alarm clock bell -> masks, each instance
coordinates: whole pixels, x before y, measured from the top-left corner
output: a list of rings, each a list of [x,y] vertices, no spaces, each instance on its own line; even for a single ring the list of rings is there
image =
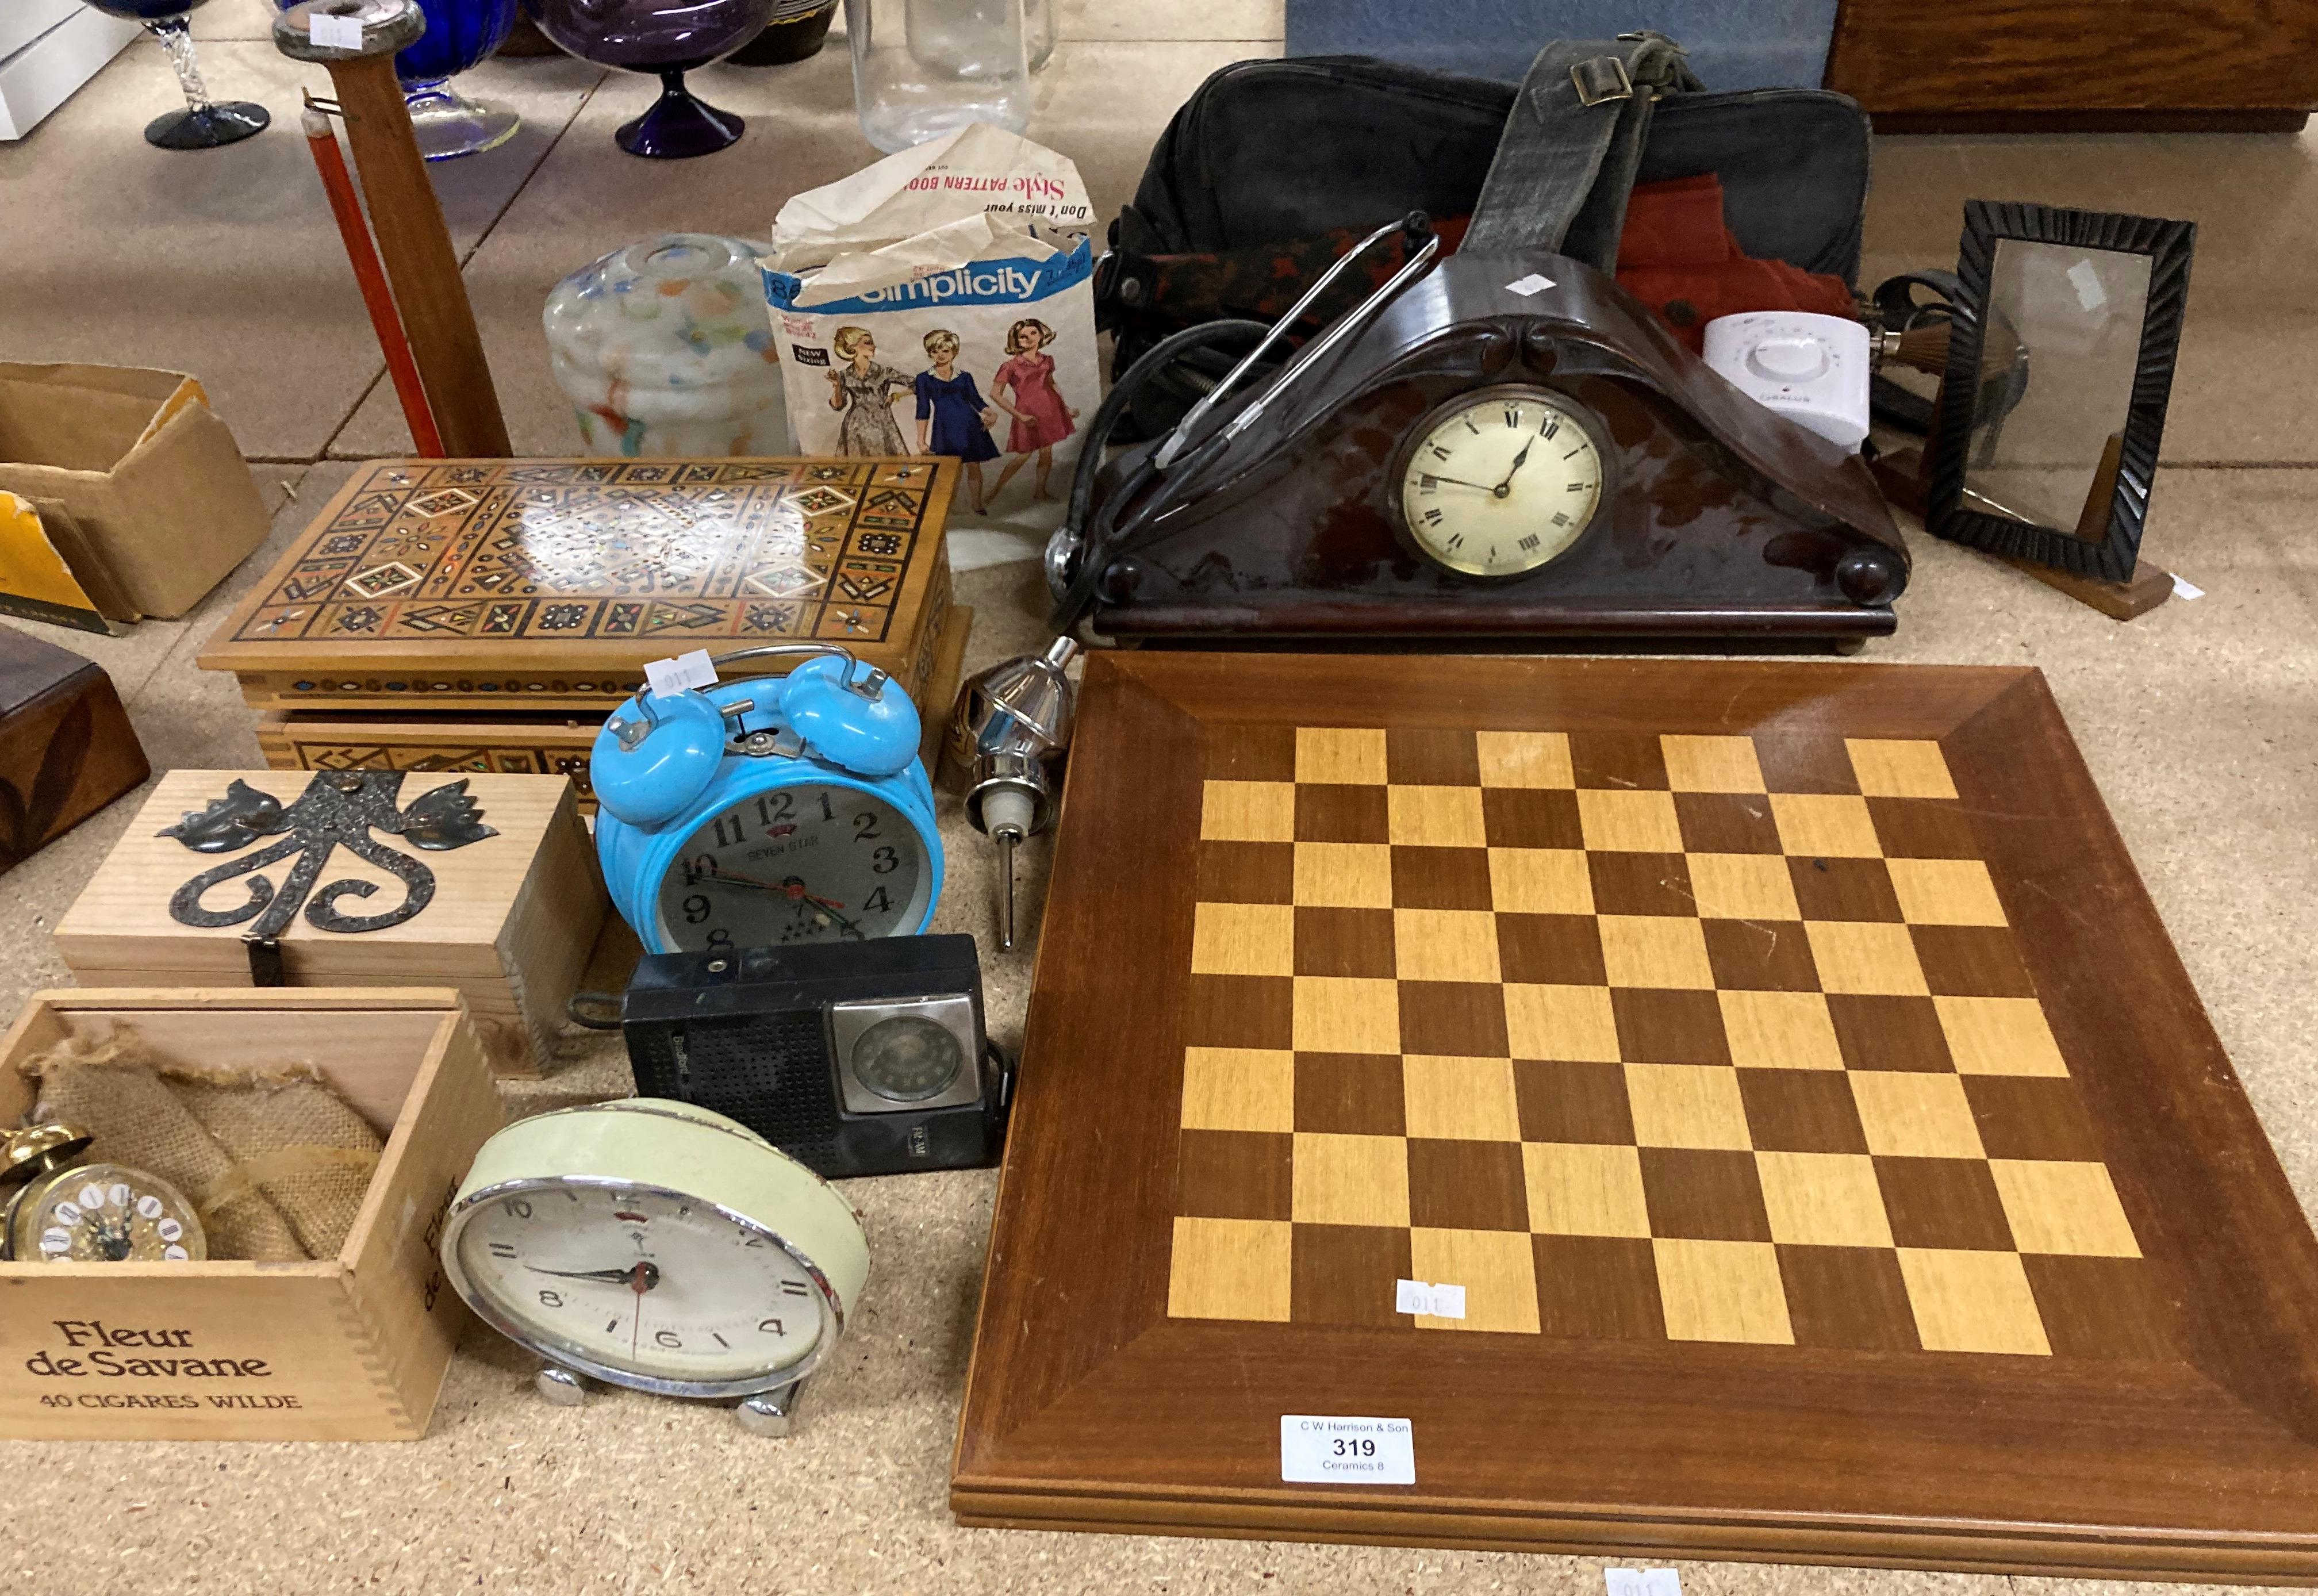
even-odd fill
[[[932,918],[942,880],[942,856],[930,782],[917,755],[921,721],[900,685],[837,644],[799,643],[748,648],[716,657],[693,686],[642,690],[609,718],[592,749],[592,779],[599,802],[597,845],[614,903],[653,954],[876,937],[922,932]],[[786,677],[716,681],[714,668],[778,657],[803,659]]]
[[[864,665],[849,650],[833,644],[781,644],[731,651],[710,660],[718,668],[750,659],[805,656],[804,661],[764,693],[719,703],[697,687],[669,694],[645,688],[608,719],[591,752],[590,781],[600,805],[630,825],[661,826],[690,807],[714,781],[732,742],[746,744],[751,734],[776,740],[768,728],[752,734],[741,726],[752,713],[788,724],[803,743],[834,763],[867,775],[891,775],[906,768],[916,755],[921,726],[915,707],[880,668]],[[728,736],[725,721],[737,722]]]
[[[725,751],[723,719],[715,705],[696,691],[661,696],[647,689],[621,711],[608,719],[591,756],[591,785],[601,805],[633,825],[654,826],[665,823],[691,805],[714,778]]]
[[[797,667],[782,684],[780,713],[806,743],[832,762],[863,774],[884,776],[901,772],[916,758],[921,734],[921,721],[911,701],[898,690],[886,692],[887,676],[873,668],[856,679],[856,665],[849,655],[841,659],[829,657],[811,659]]]

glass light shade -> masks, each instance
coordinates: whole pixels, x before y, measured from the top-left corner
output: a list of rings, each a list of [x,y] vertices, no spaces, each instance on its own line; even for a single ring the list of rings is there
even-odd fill
[[[890,154],[947,135],[972,122],[986,122],[1020,133],[1027,127],[1030,108],[1029,71],[1023,0],[844,0],[858,120],[864,134],[875,147]]]
[[[548,296],[543,318],[555,379],[573,404],[588,453],[597,456],[724,456],[783,453],[786,435],[781,372],[773,345],[758,257],[770,249],[766,243],[709,235],[680,234],[652,238],[612,252],[562,280]]]

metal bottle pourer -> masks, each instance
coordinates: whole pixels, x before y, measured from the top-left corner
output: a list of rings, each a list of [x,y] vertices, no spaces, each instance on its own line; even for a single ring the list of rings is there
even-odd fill
[[[1072,637],[1056,637],[1042,655],[1024,656],[996,666],[968,681],[961,692],[953,720],[950,749],[966,774],[966,810],[969,822],[997,843],[1002,951],[1013,949],[1016,926],[1014,850],[1024,839],[1044,829],[1052,821],[1055,798],[1048,765],[1068,744],[1076,695],[1065,670],[1081,648]]]

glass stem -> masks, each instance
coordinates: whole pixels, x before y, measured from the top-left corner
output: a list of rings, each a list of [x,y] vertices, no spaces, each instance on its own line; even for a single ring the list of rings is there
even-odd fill
[[[197,113],[210,109],[212,103],[198,70],[188,16],[180,16],[146,21],[144,26],[161,43],[177,76],[190,111]]]

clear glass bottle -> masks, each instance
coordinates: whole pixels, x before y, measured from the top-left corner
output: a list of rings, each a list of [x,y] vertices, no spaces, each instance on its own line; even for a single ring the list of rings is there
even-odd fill
[[[1026,44],[1029,69],[1035,74],[1046,67],[1054,51],[1057,37],[1057,13],[1062,0],[1024,0]]]
[[[888,154],[946,135],[971,122],[988,122],[1019,133],[1027,127],[1030,106],[1029,74],[1023,0],[845,0],[859,123],[867,139]]]

